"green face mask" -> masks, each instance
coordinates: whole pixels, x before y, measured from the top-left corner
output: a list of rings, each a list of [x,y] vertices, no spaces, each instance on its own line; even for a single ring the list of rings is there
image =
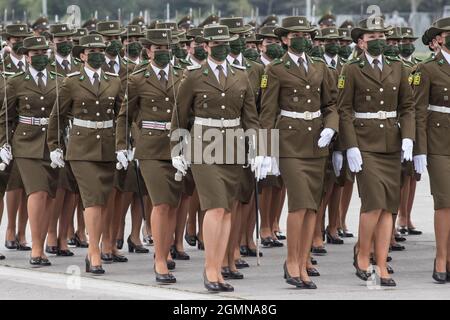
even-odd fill
[[[226,58],[230,52],[230,46],[226,44],[222,44],[212,47],[211,48],[211,57],[220,62],[225,61]]]
[[[231,42],[230,43],[230,50],[233,55],[239,55],[239,54],[244,52],[245,49],[246,39],[241,37],[236,40]]]
[[[415,49],[415,48],[414,44],[410,43],[408,44],[399,44],[399,48],[401,56],[405,57],[409,57],[410,56],[414,53]]]
[[[243,52],[244,57],[252,61],[256,61],[258,59],[259,55],[259,51],[253,48],[248,48]]]
[[[31,63],[32,67],[38,71],[41,71],[45,69],[48,64],[49,60],[48,56],[44,54],[45,55],[36,55],[31,57]]]
[[[367,41],[367,50],[369,54],[373,56],[377,56],[381,55],[384,51],[386,47],[386,40],[384,39],[377,39],[373,40]]]
[[[140,54],[142,50],[142,45],[138,42],[131,42],[133,43],[129,43],[126,48],[127,54],[130,57],[134,58],[139,57]]]
[[[348,45],[344,46],[341,46],[339,49],[338,55],[343,58],[346,59],[350,58],[349,57],[352,53],[352,48]]]
[[[122,48],[122,43],[119,41],[121,40],[113,40],[109,43],[111,44],[105,50],[108,55],[113,56],[117,56]]]
[[[194,48],[194,56],[197,60],[202,61],[206,59],[208,55],[206,51],[203,46],[198,46]]]
[[[399,55],[400,51],[398,46],[396,45],[387,45],[385,48],[384,53],[385,55],[393,57],[397,57]]]
[[[166,67],[169,63],[171,58],[170,55],[170,51],[168,50],[155,50],[154,53],[154,58],[153,60],[154,62],[157,66],[162,68]]]
[[[310,55],[314,57],[323,57],[324,53],[324,51],[323,46],[319,45],[317,46],[313,46],[309,52]]]
[[[325,54],[326,53],[331,56],[334,56],[338,54],[339,52],[339,45],[335,43],[328,43],[324,45]]]
[[[276,43],[274,43],[266,45],[266,50],[265,54],[272,60],[279,58],[281,58],[283,55],[283,50],[281,46],[280,45]]]
[[[295,38],[291,38],[290,42],[291,42],[290,48],[294,53],[298,53],[299,54],[307,51],[308,49],[311,45],[309,40],[304,37],[293,37]]]
[[[181,48],[178,47],[174,52],[173,54],[179,59],[185,59],[187,55],[187,50],[182,48]]]
[[[71,41],[65,41],[56,44],[56,51],[60,56],[64,57],[68,56],[71,52],[73,47],[73,42]]]
[[[15,42],[12,47],[13,52],[17,54],[18,54],[18,50],[23,47],[23,41],[17,41],[19,42]]]
[[[105,54],[101,52],[90,52],[92,53],[88,53],[88,57],[87,62],[93,69],[99,69],[105,62]]]

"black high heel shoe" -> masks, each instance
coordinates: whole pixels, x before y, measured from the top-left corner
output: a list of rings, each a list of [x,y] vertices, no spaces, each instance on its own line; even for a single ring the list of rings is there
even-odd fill
[[[101,253],[101,260],[107,263],[112,263],[114,261],[112,253]]]
[[[18,235],[16,235],[16,239],[17,249],[19,251],[30,251],[31,249],[31,247],[27,246],[25,242],[25,244],[21,244],[19,239]]]
[[[272,237],[268,236],[270,237],[262,238],[261,239],[261,245],[266,248],[270,248],[273,247],[274,242],[272,238]]]
[[[256,257],[257,255],[257,250],[255,249],[248,248],[248,256],[252,257]],[[263,253],[261,252],[259,252],[259,257],[263,257]]]
[[[76,231],[74,238],[76,247],[84,248],[88,248],[88,242],[84,240],[81,240],[80,237],[79,237],[77,232]]]
[[[327,253],[327,251],[324,246],[314,247],[313,245],[311,248],[311,253],[318,256],[325,256]]]
[[[283,267],[284,274],[284,278],[288,284],[298,287],[301,287],[303,283],[300,279],[300,277],[291,277],[288,271],[286,262],[285,260]]]
[[[315,268],[307,268],[307,272],[308,276],[312,277],[316,277],[320,276],[320,275],[319,271]]]
[[[275,237],[276,236],[278,240],[286,240],[286,236],[281,232],[280,231],[276,231],[275,233]]]
[[[221,272],[223,278],[229,280],[227,279],[239,280],[244,279],[244,275],[238,271],[233,271],[228,267],[222,267]]]
[[[45,250],[45,252],[51,254],[55,254],[55,256],[58,252],[58,246],[50,246],[46,245]]]
[[[163,284],[172,284],[176,283],[176,279],[170,272],[166,274],[161,274],[156,271],[156,267],[154,264],[154,269],[156,282]]]
[[[219,283],[219,288],[220,288],[222,292],[234,292],[234,287],[231,285],[227,283],[223,282],[224,283],[219,282],[218,285]]]
[[[303,283],[302,284],[299,288],[306,289],[317,289],[317,285],[312,281],[307,281],[299,280]]]
[[[317,260],[315,260],[312,256],[310,259],[312,265],[317,265],[318,264]]]
[[[14,250],[17,249],[17,242],[15,240],[11,241],[9,240],[5,240],[5,247],[10,250]]]
[[[222,290],[218,282],[210,282],[207,278],[206,274],[206,270],[204,270],[203,277],[204,281],[204,285],[206,289],[210,292],[212,292],[216,293],[222,291]]]
[[[354,249],[353,264],[356,270],[356,273],[355,273],[357,277],[364,281],[367,281],[371,276],[371,274],[359,268],[357,257],[358,255],[356,248],[356,244],[354,247]]]
[[[112,254],[113,262],[117,262],[122,263],[128,262],[128,258],[123,255],[117,254]]]
[[[200,250],[204,251],[205,249],[203,241],[199,240],[197,236],[197,243],[198,241],[197,245],[197,248]]]
[[[442,284],[446,283],[448,274],[447,272],[437,272],[436,269],[436,258],[434,261],[434,265],[432,277],[437,283]]]
[[[331,235],[331,234],[327,228],[326,233],[326,238],[327,244],[336,244],[341,245],[339,244],[344,244],[344,241],[338,237]]]
[[[74,256],[74,253],[68,249],[64,250],[62,250],[58,248],[57,253],[56,255],[58,256],[62,256],[67,257]]]
[[[178,251],[176,248],[176,246],[172,246],[170,250],[170,253],[173,259],[176,260],[190,260],[190,257],[186,252],[182,251]]]
[[[248,249],[249,251],[249,247],[247,246],[240,246],[240,255],[244,257],[248,256],[249,254]]]
[[[249,266],[249,265],[246,261],[242,259],[239,259],[235,261],[235,265],[237,269],[239,269],[248,268]]]
[[[387,287],[394,287],[396,286],[396,282],[391,278],[380,278],[380,286]]]
[[[117,249],[122,250],[124,243],[124,239],[117,239],[116,241],[116,245]]]
[[[85,262],[86,270],[85,268],[86,273],[91,273],[97,275],[101,275],[105,273],[105,271],[102,267],[102,265],[96,266],[92,266],[90,261],[87,255],[86,254]]]
[[[5,256],[1,254],[0,255],[0,260],[4,260],[5,258]]]
[[[186,242],[187,242],[190,246],[195,247],[197,243],[197,237],[194,235],[189,235],[186,233],[184,237]]]
[[[415,228],[407,228],[408,234],[409,235],[421,235],[422,233],[422,231],[418,230]]]
[[[148,249],[141,245],[137,245],[131,241],[130,235],[127,239],[127,241],[128,249],[129,253],[134,253],[132,252],[139,253],[149,253],[149,251]]]

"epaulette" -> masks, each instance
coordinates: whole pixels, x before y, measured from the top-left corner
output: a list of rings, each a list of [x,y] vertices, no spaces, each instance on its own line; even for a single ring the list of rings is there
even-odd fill
[[[189,61],[185,59],[180,59],[179,61],[184,64],[188,65],[192,65],[193,64]]]
[[[283,60],[279,58],[274,59],[271,63],[273,65],[277,65],[283,63]]]
[[[50,65],[56,67],[56,61],[54,61],[56,60],[52,61]]]
[[[402,60],[400,58],[392,56],[385,56],[386,59],[392,61],[397,61],[402,62]]]
[[[310,56],[311,60],[324,63],[326,64],[325,60],[321,58],[312,56]]]
[[[178,65],[174,65],[173,68],[181,70],[184,69],[181,65],[177,64]]]
[[[191,65],[193,66],[188,66],[185,68],[189,71],[191,71],[196,70],[201,68],[201,65],[195,65],[197,66]]]
[[[75,71],[77,72],[70,73],[65,76],[70,77],[71,77],[81,74],[79,71]]]
[[[422,62],[423,60],[423,58],[414,57],[414,61],[415,60],[418,62]]]
[[[144,71],[145,70],[147,69],[145,68],[141,68],[137,70],[133,72],[132,71],[132,75],[138,74]]]
[[[244,66],[243,66],[232,64],[229,65],[231,66],[238,69],[242,70],[246,70],[247,68]]]
[[[21,71],[17,73],[16,73],[13,75],[11,75],[11,78],[14,78],[19,76],[25,74],[25,72]]]
[[[116,77],[120,77],[119,76],[117,73],[113,73],[105,71],[105,74]]]
[[[62,77],[66,77],[65,76],[59,73],[52,71],[50,71],[50,74],[55,75]]]
[[[423,63],[424,64],[431,62],[435,60],[435,56],[431,56],[421,62]]]
[[[14,72],[2,71],[2,74],[7,77],[10,77],[15,75],[16,73]]]
[[[358,57],[351,59],[347,61],[347,64],[351,64],[358,63],[360,62],[360,58]]]

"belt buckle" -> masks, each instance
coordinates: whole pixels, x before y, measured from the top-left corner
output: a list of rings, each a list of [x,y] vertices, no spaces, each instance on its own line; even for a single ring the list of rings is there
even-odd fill
[[[229,120],[225,119],[223,120],[222,121],[222,127],[228,127],[229,123]]]
[[[165,128],[166,130],[170,130],[171,128],[171,124],[172,123],[169,122],[165,123]]]
[[[385,111],[380,111],[376,112],[378,113],[378,118],[381,120],[386,120],[387,118],[387,112]]]
[[[96,128],[98,129],[102,129],[104,127],[104,123],[100,121],[98,122],[96,122]]]
[[[49,124],[48,123],[48,119],[46,118],[40,118],[39,121],[39,123],[41,126]]]
[[[307,120],[312,120],[313,115],[312,114],[311,112],[307,111],[305,112],[304,113],[304,119]]]

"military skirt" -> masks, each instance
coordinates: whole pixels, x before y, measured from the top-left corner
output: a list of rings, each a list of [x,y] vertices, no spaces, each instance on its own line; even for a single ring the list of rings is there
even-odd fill
[[[77,183],[71,167],[69,162],[66,162],[65,167],[60,169],[59,172],[59,177],[58,186],[61,188],[73,193],[79,193],[79,191]]]
[[[7,188],[8,181],[10,174],[10,166],[7,166],[6,170],[2,171],[0,171],[0,196],[3,198]]]
[[[191,168],[199,197],[201,210],[206,210],[218,208],[222,208],[229,212],[231,212],[234,203],[238,198],[238,194],[240,190],[239,186],[239,182],[244,172],[242,165],[230,164],[192,164]]]
[[[58,177],[59,169],[50,168],[50,160],[46,160],[26,158],[15,158],[15,161],[22,180],[26,195],[28,196],[33,193],[40,191],[47,192],[52,199],[56,196],[56,190],[58,186]]]
[[[188,196],[192,196],[194,192],[195,188],[195,182],[193,177],[192,172],[189,168],[186,174],[183,178],[183,182],[182,180],[183,186],[182,190],[183,194],[184,194]]]
[[[265,179],[259,181],[258,184],[258,192],[261,193],[263,188],[270,187],[274,187],[280,189],[284,187],[284,185],[283,180],[280,174],[280,176],[271,175],[267,175]]]
[[[361,201],[361,213],[382,209],[391,213],[397,213],[400,202],[401,174],[401,156],[400,152],[387,154],[381,153],[361,152],[363,161],[362,170],[356,176],[359,194]]]
[[[74,160],[69,162],[79,188],[80,193],[84,209],[95,206],[104,206],[107,204],[108,198],[112,190],[113,186],[114,175],[116,170],[114,162],[102,162],[88,161]]]
[[[140,169],[153,206],[164,204],[167,204],[174,208],[178,207],[180,200],[183,186],[182,182],[175,180],[176,169],[172,165],[171,161],[163,160],[139,160]]]
[[[12,168],[9,174],[8,184],[7,185],[6,191],[11,191],[24,188],[23,182],[16,163],[14,160],[8,165]]]
[[[321,202],[324,185],[325,173],[327,162],[327,157],[322,157],[320,158],[280,158],[279,168],[285,185],[287,190],[288,207],[288,211],[292,212],[303,209],[307,209],[317,211],[319,208]]]
[[[240,188],[238,200],[242,203],[247,204],[251,201],[255,186],[254,184],[255,182],[255,176],[250,167],[247,167],[243,168],[243,173],[240,179],[240,184],[239,188]]]
[[[434,210],[437,210],[446,208],[450,208],[450,156],[442,155],[427,155],[427,169],[429,174],[430,186],[431,193],[433,197],[434,203]]]
[[[345,153],[344,154],[343,159],[343,163],[341,171],[339,176],[335,177],[335,181],[338,186],[342,187],[344,186],[346,182],[350,182],[354,183],[355,179],[355,174],[350,171]],[[334,171],[333,169],[333,173],[334,175]]]
[[[114,181],[113,186],[121,192],[125,193],[130,192],[135,193],[139,193],[138,182],[139,178],[139,185],[140,189],[142,195],[147,195],[148,193],[139,167],[136,175],[136,161],[131,161],[128,166],[126,170],[116,170],[114,177]]]

